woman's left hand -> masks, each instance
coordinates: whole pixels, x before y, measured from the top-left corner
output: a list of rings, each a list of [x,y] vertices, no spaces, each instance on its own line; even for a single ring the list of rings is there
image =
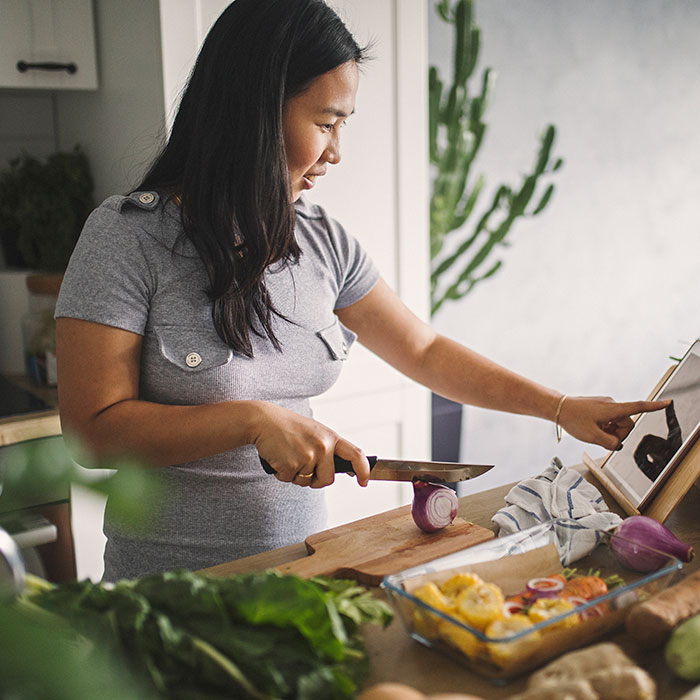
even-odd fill
[[[636,401],[619,403],[608,397],[573,397],[567,396],[560,407],[559,424],[569,434],[582,441],[599,445],[610,450],[620,449],[622,442],[634,426],[631,416],[646,412],[661,410],[667,407],[671,401]]]

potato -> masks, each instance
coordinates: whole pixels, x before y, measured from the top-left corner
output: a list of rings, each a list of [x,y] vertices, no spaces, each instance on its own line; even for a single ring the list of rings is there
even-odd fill
[[[364,690],[355,700],[425,700],[425,695],[411,687],[400,683],[390,683],[380,683]]]
[[[355,700],[481,700],[483,699],[472,695],[456,693],[440,693],[427,696],[413,688],[403,684],[386,682],[372,686],[361,693]]]
[[[600,700],[600,697],[586,680],[576,680],[578,681],[561,682],[545,684],[521,694],[512,696],[507,700]]]

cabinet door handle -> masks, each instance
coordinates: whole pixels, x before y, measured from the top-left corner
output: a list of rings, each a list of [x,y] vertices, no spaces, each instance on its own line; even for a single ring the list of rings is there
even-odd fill
[[[68,63],[47,62],[31,63],[24,61],[18,61],[16,67],[19,72],[24,73],[30,70],[63,71],[65,71],[70,74],[76,73],[78,69],[76,64],[72,62]]]

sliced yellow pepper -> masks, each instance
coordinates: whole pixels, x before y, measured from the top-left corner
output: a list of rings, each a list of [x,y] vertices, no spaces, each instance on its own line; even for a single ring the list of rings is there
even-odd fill
[[[484,643],[470,632],[461,628],[455,624],[444,620],[440,620],[437,625],[439,635],[445,640],[464,654],[471,660],[476,659],[480,652],[485,649]]]
[[[457,573],[450,578],[441,585],[440,589],[446,596],[455,598],[465,590],[477,584],[483,583],[482,579],[477,574],[471,573]]]
[[[423,602],[435,609],[448,614],[453,614],[454,608],[452,604],[441,591],[435,583],[431,582],[420,587],[413,592],[413,595]],[[415,606],[413,610],[413,616],[414,630],[419,634],[426,638],[432,638],[438,634],[437,625],[439,618],[427,610],[419,606]]]
[[[532,643],[538,641],[541,635],[537,629],[530,633],[512,641],[496,642],[487,642],[487,648],[492,659],[497,665],[502,666],[513,662],[529,653],[532,648]],[[533,623],[526,615],[517,613],[495,621],[488,625],[485,631],[486,636],[496,639],[507,638],[529,628],[533,628]]]
[[[482,582],[465,589],[457,598],[456,612],[466,623],[480,630],[484,630],[488,624],[503,616],[504,597],[500,588],[494,584]]]
[[[544,621],[573,610],[575,606],[567,600],[556,598],[539,598],[530,608],[528,614],[531,621],[535,624]],[[557,629],[575,626],[579,621],[579,615],[569,615],[546,629]]]

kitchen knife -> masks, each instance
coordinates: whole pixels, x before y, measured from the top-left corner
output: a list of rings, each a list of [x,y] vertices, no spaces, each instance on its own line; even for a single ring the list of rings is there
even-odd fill
[[[492,469],[494,465],[480,465],[446,462],[418,461],[385,459],[375,456],[367,456],[370,467],[370,480],[401,481],[425,481],[451,483],[463,481],[480,476]],[[354,475],[351,462],[334,455],[335,473],[346,473]],[[277,473],[268,462],[260,458],[264,470],[269,474]]]

